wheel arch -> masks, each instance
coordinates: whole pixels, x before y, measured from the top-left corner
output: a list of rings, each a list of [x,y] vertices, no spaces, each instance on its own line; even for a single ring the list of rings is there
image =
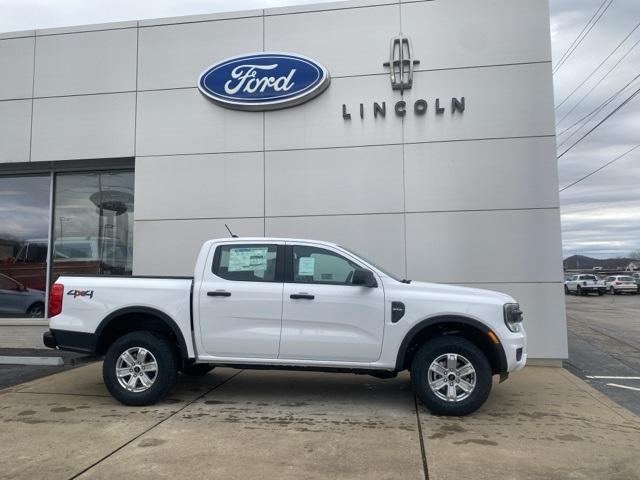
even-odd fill
[[[443,315],[428,318],[416,323],[407,333],[403,339],[398,350],[396,362],[396,370],[401,371],[408,368],[416,351],[423,343],[437,337],[449,335],[456,335],[471,341],[486,354],[494,374],[502,374],[508,371],[507,361],[504,349],[501,343],[495,344],[488,335],[491,329],[480,321],[463,315]]]
[[[168,334],[175,342],[178,348],[180,355],[183,359],[189,359],[189,353],[186,342],[181,330],[177,324],[169,315],[155,308],[139,306],[140,307],[125,307],[112,312],[102,320],[96,330],[95,335],[96,340],[95,347],[96,354],[103,355],[115,339],[124,334],[133,331],[146,329],[167,335]]]

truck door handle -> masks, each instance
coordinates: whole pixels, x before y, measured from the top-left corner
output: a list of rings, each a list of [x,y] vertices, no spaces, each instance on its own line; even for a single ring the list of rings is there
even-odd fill
[[[314,295],[303,293],[299,293],[297,294],[291,294],[290,297],[292,299],[305,299],[312,300],[315,298]]]
[[[207,292],[207,296],[212,297],[227,297],[231,296],[231,292],[223,291],[224,290],[220,290],[216,291],[211,291]]]

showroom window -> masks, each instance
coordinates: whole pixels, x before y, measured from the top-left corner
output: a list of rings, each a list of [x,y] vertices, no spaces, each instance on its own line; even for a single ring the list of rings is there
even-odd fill
[[[44,316],[46,281],[47,247],[49,228],[51,175],[41,176],[10,176],[0,177],[0,318],[40,318]]]
[[[53,217],[53,244],[51,284],[61,275],[70,274],[93,275],[131,275],[132,269],[134,188],[134,174],[130,170],[116,172],[62,173],[56,175],[55,183]]]
[[[60,275],[69,274],[100,275],[132,275],[132,263],[134,190],[134,171],[98,171],[94,172],[0,176],[0,318],[44,318],[48,285],[52,284]]]

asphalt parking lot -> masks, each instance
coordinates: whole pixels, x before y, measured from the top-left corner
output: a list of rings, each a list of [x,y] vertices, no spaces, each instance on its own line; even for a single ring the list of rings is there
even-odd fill
[[[620,407],[563,368],[528,367],[494,389],[488,403],[474,415],[462,418],[435,417],[416,404],[407,374],[386,381],[357,375],[272,371],[242,371],[220,368],[199,380],[181,377],[170,397],[153,407],[124,407],[111,398],[103,386],[98,362],[0,391],[0,477],[14,479],[135,478],[234,478],[431,479],[534,479],[601,478],[626,480],[640,478],[640,457],[636,454],[640,439],[639,418]]]
[[[569,347],[569,359],[564,366],[618,403],[636,414],[640,416],[640,296],[624,295],[613,295],[581,297],[570,295],[566,297]]]

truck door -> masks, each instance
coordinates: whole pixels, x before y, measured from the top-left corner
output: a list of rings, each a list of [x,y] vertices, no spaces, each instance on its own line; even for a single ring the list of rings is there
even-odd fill
[[[281,328],[284,246],[273,243],[256,243],[236,244],[217,244],[214,251],[210,253],[198,294],[199,322],[201,345],[205,355],[216,357],[253,358],[267,358],[274,359],[278,356]]]
[[[379,278],[377,287],[365,287],[351,283],[355,269],[363,267],[339,252],[310,244],[288,244],[286,257],[281,344],[279,359],[290,359],[353,362],[374,362],[380,358],[384,327],[384,291]]]

